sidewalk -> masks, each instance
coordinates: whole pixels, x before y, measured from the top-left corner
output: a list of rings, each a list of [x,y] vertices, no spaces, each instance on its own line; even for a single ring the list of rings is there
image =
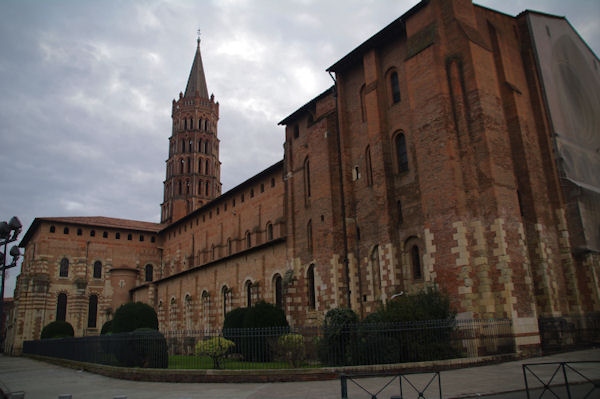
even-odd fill
[[[310,398],[335,399],[341,398],[340,380],[308,382],[271,383],[157,383],[122,380],[105,377],[82,371],[65,368],[26,358],[0,356],[0,381],[12,391],[25,391],[25,399],[55,399],[62,394],[71,394],[73,399],[112,399],[117,396],[124,396],[128,399],[215,399],[223,398],[266,399]],[[493,365],[446,371],[441,372],[441,385],[444,398],[455,398],[524,390],[524,380],[521,364],[526,363],[582,361],[599,361],[594,363],[583,365],[584,375],[600,380],[600,349],[591,349]],[[374,394],[389,381],[392,377],[361,378],[357,382]],[[352,382],[348,380],[348,395],[350,399],[371,398]],[[377,397],[386,399],[393,395],[399,395],[399,384],[397,378]],[[414,385],[425,385],[432,375],[415,375],[409,378]],[[546,367],[535,371],[542,378],[548,379],[555,369]],[[427,397],[437,397],[437,379],[432,385],[436,390],[428,391]],[[525,397],[524,392],[521,396],[514,394],[505,397]],[[402,383],[405,387],[405,397],[409,398],[414,396],[406,396],[407,383]]]

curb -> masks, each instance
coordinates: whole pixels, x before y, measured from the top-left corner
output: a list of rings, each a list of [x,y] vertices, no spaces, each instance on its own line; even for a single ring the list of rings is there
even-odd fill
[[[157,369],[133,368],[110,366],[35,355],[24,355],[24,357],[78,370],[83,370],[108,377],[128,380],[149,382],[196,383],[202,382],[211,383],[251,383],[315,381],[337,379],[340,374],[355,375],[368,374],[372,377],[414,372],[439,371],[499,363],[522,359],[516,353],[510,354],[478,357],[408,363],[371,365],[365,366],[329,367],[306,369],[259,369],[237,370]]]

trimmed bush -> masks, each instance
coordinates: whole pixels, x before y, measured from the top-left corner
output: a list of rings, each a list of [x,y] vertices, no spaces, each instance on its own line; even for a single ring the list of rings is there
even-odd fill
[[[272,304],[261,301],[249,308],[238,308],[233,310],[226,315],[223,328],[223,336],[227,339],[235,343],[235,352],[241,354],[246,361],[261,362],[266,362],[272,360],[273,351],[276,350],[276,339],[280,334],[288,332],[289,326],[283,310]]]
[[[101,335],[111,334],[112,332],[112,321],[110,320],[106,322],[105,322],[102,327],[101,330]]]
[[[108,344],[117,359],[120,366],[127,367],[160,368],[168,368],[168,352],[166,340],[161,332],[151,329],[144,328],[133,332],[114,334],[107,336]]]
[[[156,313],[152,307],[142,302],[130,302],[120,306],[115,313],[112,322],[112,333],[131,332],[141,328],[148,328],[154,330],[158,330],[158,321]]]
[[[41,333],[41,339],[61,338],[68,337],[74,337],[74,332],[73,328],[69,322],[63,321],[55,321],[50,323],[44,327]]]
[[[200,341],[196,344],[195,351],[196,355],[200,356],[205,355],[209,356],[213,361],[213,367],[217,369],[221,368],[221,361],[227,354],[235,345],[235,343],[222,337],[214,337],[207,340]]]
[[[244,328],[244,322],[245,316],[249,308],[245,307],[241,307],[232,310],[225,315],[223,326],[223,330],[230,329]]]
[[[354,364],[356,356],[356,327],[358,323],[358,316],[353,310],[346,308],[336,308],[328,311],[325,317],[323,327],[323,338],[319,343],[319,348],[318,350],[320,359],[324,364],[337,366]]]

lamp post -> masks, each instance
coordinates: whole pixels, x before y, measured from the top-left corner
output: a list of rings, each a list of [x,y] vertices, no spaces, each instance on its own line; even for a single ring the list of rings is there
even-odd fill
[[[14,216],[8,222],[4,221],[0,222],[0,246],[3,246],[3,252],[0,252],[1,271],[2,273],[0,289],[0,326],[2,329],[0,332],[0,348],[3,353],[4,346],[4,335],[5,331],[3,307],[4,307],[4,293],[6,270],[10,268],[15,267],[20,256],[20,251],[17,246],[13,246],[10,250],[10,255],[13,257],[11,263],[7,264],[7,248],[8,244],[17,240],[17,238],[21,231],[22,225],[18,218]]]

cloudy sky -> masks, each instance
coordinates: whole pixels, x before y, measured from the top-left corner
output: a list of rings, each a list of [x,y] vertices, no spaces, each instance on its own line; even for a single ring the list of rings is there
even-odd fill
[[[74,0],[0,0],[0,221],[18,215],[26,230],[35,217],[66,216],[106,216],[158,222],[170,131],[170,103],[185,87],[195,51],[197,29],[201,29],[201,47],[208,88],[220,103],[219,130],[223,193],[282,158],[283,130],[277,123],[333,83],[325,69],[415,4],[417,0],[197,0],[92,1]],[[566,17],[598,55],[600,48],[600,2],[596,0],[481,0],[477,3],[513,15],[529,8]],[[17,269],[10,270],[6,296],[12,296]]]

